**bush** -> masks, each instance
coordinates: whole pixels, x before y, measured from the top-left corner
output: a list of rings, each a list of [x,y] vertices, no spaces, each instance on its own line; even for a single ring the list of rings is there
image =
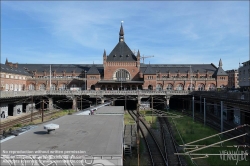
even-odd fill
[[[17,124],[12,127],[22,127],[22,124]]]

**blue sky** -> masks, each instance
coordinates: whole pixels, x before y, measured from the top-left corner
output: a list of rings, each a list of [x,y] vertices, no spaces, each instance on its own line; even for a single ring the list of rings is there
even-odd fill
[[[108,1],[96,1],[92,2],[88,1],[76,1],[72,2],[66,1],[43,1],[37,2],[29,1],[13,2],[1,1],[1,63],[5,63],[6,57],[10,62],[27,63],[64,64],[102,64],[102,57],[104,48],[108,55],[118,42],[121,21],[124,21],[123,25],[125,36],[125,41],[132,50],[140,50],[141,55],[148,56],[154,55],[154,57],[145,59],[145,63],[158,64],[194,64],[213,63],[217,66],[221,57],[224,70],[235,69],[239,67],[239,61],[242,62],[249,60],[249,1],[204,1],[200,2],[196,1],[156,1],[158,2],[149,1],[145,2],[141,1],[124,1],[120,2]]]

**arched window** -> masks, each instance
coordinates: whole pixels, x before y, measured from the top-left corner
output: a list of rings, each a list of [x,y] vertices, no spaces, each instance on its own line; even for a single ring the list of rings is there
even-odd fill
[[[64,90],[68,88],[67,87],[66,84],[61,84],[59,88],[60,90]]]
[[[18,86],[18,90],[21,91],[22,89],[22,85],[20,83]]]
[[[172,84],[168,84],[167,86],[167,90],[173,90],[173,88]]]
[[[161,84],[157,84],[156,87],[156,91],[161,91],[162,89],[162,85]]]
[[[189,84],[188,86],[188,90],[195,90],[195,85],[193,84]]]
[[[35,88],[34,84],[29,84],[28,86],[28,90],[35,90]]]
[[[46,88],[45,84],[41,84],[40,83],[39,90],[46,90]]]
[[[215,84],[210,84],[209,86],[209,90],[214,91],[212,90],[216,90],[216,88]]]
[[[113,80],[122,81],[130,80],[130,75],[128,71],[124,69],[120,69],[116,71],[113,75]]]
[[[17,91],[18,89],[18,85],[16,83],[14,86],[14,91]]]
[[[203,84],[199,84],[198,86],[198,90],[201,91],[205,90],[205,85]]]
[[[149,85],[148,88],[148,90],[153,90],[153,86],[151,85]]]
[[[178,84],[176,88],[176,90],[180,90],[178,91],[183,90],[183,85],[182,84]]]
[[[101,87],[101,90],[106,90],[105,86],[103,84]]]
[[[108,85],[107,88],[107,90],[112,90],[112,89],[111,85]]]
[[[91,85],[91,90],[95,90],[95,85]]]
[[[10,89],[9,87],[10,91],[12,91],[14,90],[14,88],[13,84],[10,84]]]

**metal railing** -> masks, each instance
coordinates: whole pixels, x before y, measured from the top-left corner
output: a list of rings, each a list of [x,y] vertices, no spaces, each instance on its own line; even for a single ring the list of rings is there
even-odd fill
[[[53,95],[83,95],[94,96],[99,95],[97,96],[112,95],[139,95],[143,96],[154,95],[185,95],[190,93],[190,91],[173,91],[175,90],[169,91],[165,91],[145,90],[98,90],[100,91],[92,90],[74,90],[76,91],[68,90],[50,90],[52,91],[41,90],[35,91],[37,90],[29,90],[27,91],[1,91],[0,94],[1,98],[8,98],[19,97],[34,96]]]
[[[3,98],[25,97],[34,96],[55,95],[80,95],[95,96],[99,96],[120,95],[137,95],[142,96],[159,95],[163,96],[182,95],[195,95],[205,97],[214,97],[224,99],[235,100],[247,102],[250,102],[250,93],[248,92],[236,92],[214,91],[193,91],[179,90],[181,91],[175,90],[166,90],[162,91],[150,90],[97,90],[99,91],[93,90],[74,90],[76,91],[68,90],[53,90],[49,91],[43,90],[30,90],[28,91],[0,91],[0,97]]]
[[[248,92],[235,92],[219,91],[193,91],[192,94],[204,97],[214,97],[222,99],[235,100],[247,102],[250,102],[250,93]]]

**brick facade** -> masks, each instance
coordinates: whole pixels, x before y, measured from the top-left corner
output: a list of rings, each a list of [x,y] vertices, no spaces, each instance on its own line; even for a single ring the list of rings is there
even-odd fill
[[[213,64],[199,64],[187,65],[189,64],[179,65],[153,64],[147,65],[139,62],[141,59],[139,50],[135,56],[125,42],[123,27],[121,26],[119,37],[119,42],[110,54],[106,56],[106,51],[104,51],[103,57],[103,64],[96,64],[96,69],[91,72],[89,72],[93,65],[86,64],[66,64],[56,65],[34,64],[14,64],[6,60],[5,66],[19,67],[24,68],[32,76],[25,76],[25,79],[18,79],[2,77],[1,82],[1,89],[6,90],[4,84],[19,84],[23,87],[17,90],[49,90],[51,81],[51,90],[59,90],[75,88],[77,90],[84,90],[86,85],[88,90],[116,90],[120,88],[126,90],[146,89],[157,90],[214,90],[218,88],[226,87],[228,83],[228,76],[222,68],[222,61],[219,62],[219,67],[217,67]],[[120,79],[118,75],[123,75]],[[51,72],[51,78],[50,75],[50,70]]]

